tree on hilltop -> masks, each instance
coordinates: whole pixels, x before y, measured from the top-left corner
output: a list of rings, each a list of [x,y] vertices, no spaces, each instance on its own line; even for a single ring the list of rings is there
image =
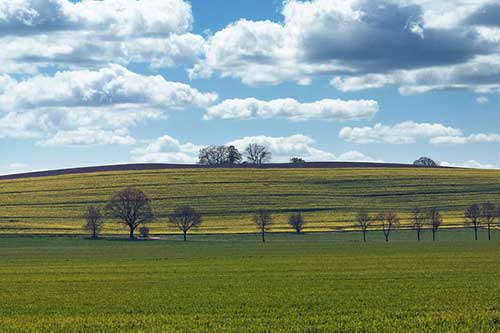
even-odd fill
[[[437,167],[440,165],[429,157],[420,157],[419,159],[413,162],[414,167],[415,166],[426,167]]]
[[[251,143],[246,147],[245,151],[246,153],[246,157],[249,163],[258,164],[262,164],[267,162],[270,161],[271,157],[271,153],[267,147],[266,146],[255,143]]]

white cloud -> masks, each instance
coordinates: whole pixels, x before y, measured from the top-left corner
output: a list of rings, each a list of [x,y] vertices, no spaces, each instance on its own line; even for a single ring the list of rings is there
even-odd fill
[[[492,56],[479,56],[468,62],[463,64],[448,66],[441,66],[423,69],[394,71],[386,74],[369,74],[358,76],[337,76],[332,79],[330,83],[336,88],[344,92],[370,89],[383,87],[387,85],[397,85],[401,94],[406,95],[423,93],[436,90],[457,89],[471,90],[478,93],[485,93],[500,92],[500,56],[496,55]]]
[[[288,162],[291,157],[298,157],[303,158],[307,161],[340,161],[373,162],[381,162],[381,161],[373,159],[357,151],[350,151],[337,156],[329,152],[314,147],[314,140],[307,136],[300,134],[284,137],[256,136],[245,137],[225,143],[228,145],[233,145],[244,154],[244,150],[249,143],[256,143],[264,145],[272,152],[272,162]],[[176,139],[166,135],[152,141],[143,147],[136,149],[132,151],[132,160],[136,162],[188,163],[197,163],[199,150],[205,146],[191,143],[181,143]]]
[[[43,145],[54,146],[82,146],[106,144],[109,145],[129,145],[135,143],[135,139],[130,136],[127,129],[119,129],[111,131],[90,129],[76,129],[78,130],[60,131],[53,136],[46,140],[39,142]]]
[[[368,75],[387,75],[397,71],[406,71],[464,64],[480,55],[497,54],[497,45],[487,38],[491,33],[481,33],[485,29],[461,23],[462,18],[479,7],[463,3],[457,4],[460,8],[468,8],[459,14],[455,9],[453,19],[438,22],[436,12],[443,13],[446,9],[424,1],[417,3],[411,1],[401,2],[381,0],[370,1],[360,0],[318,0],[306,1],[291,0],[283,2],[283,22],[240,20],[215,33],[207,42],[205,58],[193,67],[190,73],[192,77],[207,77],[216,73],[223,77],[234,77],[249,85],[264,84],[275,84],[285,81],[294,81],[300,84],[309,84],[316,75],[333,75],[344,81],[352,76],[357,77]],[[387,79],[370,77],[372,87],[380,87]]]
[[[429,139],[446,136],[461,136],[461,130],[436,123],[416,123],[411,121],[407,121],[392,126],[384,125],[378,123],[371,127],[343,127],[339,133],[339,137],[349,142],[364,144],[370,143],[408,144],[416,142],[417,139]]]
[[[255,119],[284,118],[297,121],[316,119],[329,120],[351,120],[370,119],[378,112],[379,108],[377,101],[371,100],[353,100],[325,99],[311,103],[301,103],[294,99],[290,98],[264,101],[253,98],[248,98],[244,99],[231,99],[225,100],[219,104],[209,107],[204,119]]]
[[[479,96],[476,98],[476,102],[479,104],[485,104],[489,102],[489,101],[488,97],[484,96]]]
[[[485,169],[495,169],[499,168],[495,165],[491,164],[484,164],[479,162],[475,160],[469,160],[462,163],[453,163],[447,162],[445,161],[440,163],[441,166],[454,167],[468,168]]]
[[[489,143],[500,142],[500,134],[489,134],[479,133],[477,134],[472,134],[468,136],[442,136],[431,138],[430,143],[438,145],[457,145],[471,143]]]
[[[188,108],[206,108],[217,99],[217,95],[212,93],[203,93],[186,84],[168,81],[161,76],[147,76],[134,73],[118,65],[113,65],[96,71],[83,70],[58,72],[52,76],[38,75],[22,81],[7,80],[2,88],[0,81],[0,137],[36,137],[49,144],[65,144],[90,142],[95,145],[100,137],[104,143],[127,144],[132,142],[129,135],[118,135],[115,131],[108,140],[103,133],[129,128],[149,119],[158,119],[171,110],[180,110]],[[98,134],[93,139],[89,139],[92,133]],[[81,139],[84,135],[88,139]],[[69,135],[74,135],[72,140]]]
[[[132,153],[132,157],[133,161],[143,163],[147,162],[166,163],[174,163],[191,164],[196,163],[199,151],[203,146],[196,145],[191,143],[186,143],[182,144],[178,140],[167,135],[165,135],[149,143],[145,146],[134,150]]]
[[[190,3],[180,0],[108,0],[104,1],[88,0],[77,2],[62,0],[41,1],[37,0],[0,0],[0,42],[3,46],[0,52],[1,70],[8,73],[25,72],[35,73],[39,67],[53,66],[77,68],[92,66],[96,68],[111,62],[124,64],[148,62],[153,67],[170,67],[181,64],[193,64],[203,52],[204,38],[190,33],[193,22]]]

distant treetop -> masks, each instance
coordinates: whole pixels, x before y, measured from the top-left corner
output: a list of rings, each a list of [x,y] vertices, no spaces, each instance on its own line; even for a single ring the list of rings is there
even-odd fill
[[[413,162],[414,167],[415,166],[428,167],[436,167],[440,165],[430,158],[426,157],[420,157],[419,159]]]
[[[295,164],[302,164],[307,162],[303,159],[298,157],[293,157],[290,159],[290,163]]]

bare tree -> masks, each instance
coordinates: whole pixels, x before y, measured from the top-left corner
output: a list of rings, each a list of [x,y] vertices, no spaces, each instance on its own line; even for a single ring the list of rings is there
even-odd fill
[[[261,233],[262,238],[262,242],[265,242],[265,233],[269,230],[270,230],[272,223],[272,215],[268,210],[264,209],[259,209],[254,215],[254,219],[253,217],[254,222],[258,229]]]
[[[301,212],[296,212],[298,213],[293,213],[289,216],[289,220],[288,222],[291,227],[298,233],[301,233],[304,226],[305,222],[304,218]]]
[[[106,206],[106,210],[109,216],[119,220],[119,222],[123,224],[129,228],[129,235],[130,239],[134,239],[134,231],[141,225],[150,222],[154,219],[153,211],[151,205],[151,201],[147,195],[142,191],[138,189],[129,187],[118,192],[111,198]]]
[[[268,162],[271,158],[271,153],[266,146],[255,143],[250,143],[246,148],[245,150],[247,159],[250,163],[256,164],[260,164]]]
[[[147,226],[142,226],[139,230],[140,234],[142,238],[149,238],[150,230]]]
[[[464,217],[467,223],[471,224],[474,230],[474,235],[476,241],[478,238],[477,232],[481,222],[480,220],[481,218],[481,209],[479,205],[477,204],[473,204],[466,208],[466,209],[464,213]]]
[[[97,239],[100,232],[103,226],[103,216],[99,207],[93,206],[92,205],[87,207],[84,216],[86,222],[84,226],[84,229],[90,232],[92,239]]]
[[[372,221],[371,217],[366,212],[362,211],[360,211],[357,215],[356,219],[357,223],[360,227],[362,231],[363,235],[363,241],[366,242],[366,235],[368,227],[371,225]]]
[[[497,216],[497,210],[496,206],[492,203],[491,202],[487,202],[482,204],[481,209],[481,222],[487,226],[488,236],[488,240],[491,240],[491,227],[494,223]]]
[[[440,213],[439,209],[434,207],[429,210],[429,217],[428,217],[432,232],[432,238],[434,242],[435,240],[435,235],[442,223],[442,217]]]
[[[414,167],[415,166],[426,167],[436,167],[440,165],[430,158],[426,157],[420,157],[419,159],[413,162]]]
[[[387,241],[388,243],[390,234],[393,230],[397,229],[400,223],[399,218],[397,214],[394,210],[389,210],[378,214],[377,219],[380,223],[385,237],[386,243]]]
[[[183,232],[183,238],[185,242],[187,239],[187,233],[188,231],[201,225],[202,221],[202,215],[197,211],[193,208],[189,206],[184,206],[175,209],[173,213],[169,215],[169,220],[170,224],[171,224],[179,229]]]
[[[423,228],[427,222],[427,216],[425,212],[419,207],[415,207],[412,211],[412,218],[413,226],[416,231],[417,235],[417,240],[420,241],[420,238],[421,232]]]

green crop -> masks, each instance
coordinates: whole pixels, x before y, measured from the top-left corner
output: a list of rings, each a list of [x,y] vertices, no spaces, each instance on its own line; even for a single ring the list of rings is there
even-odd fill
[[[413,232],[396,232],[392,241],[386,244],[380,232],[369,232],[369,243],[363,244],[359,233],[271,234],[263,245],[257,235],[192,236],[190,241],[184,242],[177,236],[158,241],[132,241],[112,239],[94,241],[78,238],[0,238],[0,332],[426,332],[498,332],[500,328],[500,242],[496,240],[488,242],[482,233],[480,241],[474,242],[470,230],[439,232],[437,243],[431,241],[427,230],[421,243],[416,243]],[[498,239],[500,234],[496,231],[493,239]]]

